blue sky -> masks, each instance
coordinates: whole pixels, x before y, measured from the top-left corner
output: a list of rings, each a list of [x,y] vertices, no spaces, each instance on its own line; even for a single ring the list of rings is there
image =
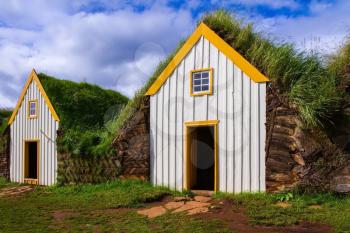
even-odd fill
[[[148,0],[39,0],[0,0],[0,107],[13,107],[28,75],[32,69],[65,79],[95,83],[109,89],[117,90],[128,96],[132,96],[135,91],[145,83],[157,64],[174,48],[178,42],[192,32],[198,19],[206,12],[221,8],[225,8],[247,22],[253,22],[256,30],[279,42],[291,42],[300,50],[312,50],[326,55],[334,53],[350,34],[350,0],[236,0],[232,1],[218,0],[204,1],[192,0],[186,1]]]

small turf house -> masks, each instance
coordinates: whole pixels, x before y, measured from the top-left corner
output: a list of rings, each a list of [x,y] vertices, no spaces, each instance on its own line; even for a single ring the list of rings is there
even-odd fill
[[[56,182],[57,174],[57,151],[56,140],[60,119],[57,114],[36,73],[34,69],[30,75],[20,96],[17,104],[8,122],[10,129],[10,163],[9,167],[10,173],[10,181],[15,182],[44,185],[51,185]]]
[[[229,192],[256,191],[265,191],[265,158],[266,84],[269,80],[251,64],[213,31],[202,22],[148,90],[146,95],[150,96],[150,146],[151,182],[156,185],[161,185],[180,190],[207,190]]]
[[[113,153],[109,142],[101,137],[109,135],[106,129],[111,113],[119,106],[123,106],[127,103],[128,98],[115,91],[107,90],[95,85],[84,82],[80,83],[58,79],[42,74],[38,74],[33,70],[28,79],[8,123],[9,145],[9,172],[11,181],[16,182],[43,185],[52,185],[58,182],[69,183],[98,182],[104,179],[114,179],[118,171],[118,164],[113,156],[108,156],[107,153]],[[104,142],[107,146],[101,147]],[[96,147],[100,149],[97,153]]]

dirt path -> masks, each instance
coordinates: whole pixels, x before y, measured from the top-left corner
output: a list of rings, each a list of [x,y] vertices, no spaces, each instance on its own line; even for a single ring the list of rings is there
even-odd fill
[[[301,222],[300,224],[280,227],[276,226],[266,226],[256,225],[254,226],[249,223],[249,219],[245,213],[245,209],[234,206],[233,202],[227,201],[210,200],[202,202],[210,204],[204,206],[196,204],[196,200],[189,200],[185,201],[185,204],[174,205],[175,202],[173,198],[167,197],[161,201],[147,204],[146,208],[142,210],[135,210],[139,213],[153,218],[164,214],[168,211],[172,211],[174,213],[179,212],[183,212],[193,218],[213,220],[219,220],[225,223],[231,229],[235,232],[242,233],[273,233],[271,232],[280,233],[328,233],[332,232],[331,228],[327,225],[319,223]],[[169,205],[176,207],[168,208]],[[196,209],[200,211],[190,211]],[[203,208],[208,208],[208,211],[207,211]],[[191,205],[194,206],[191,210]]]
[[[246,216],[244,208],[235,208],[233,204],[228,201],[224,201],[224,205],[218,205],[217,204],[218,208],[211,209],[209,213],[201,214],[194,216],[201,219],[217,219],[222,221],[226,223],[233,231],[241,233],[270,233],[274,232],[279,233],[332,233],[331,228],[327,225],[319,223],[315,223],[303,222],[297,225],[285,226],[281,227],[273,226],[263,226],[259,225],[253,226],[249,224],[249,218]]]

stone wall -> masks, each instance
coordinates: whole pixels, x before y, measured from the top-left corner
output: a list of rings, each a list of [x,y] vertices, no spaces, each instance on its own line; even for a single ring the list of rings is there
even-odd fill
[[[120,159],[117,155],[109,156],[97,157],[91,156],[83,157],[79,156],[74,156],[68,153],[58,153],[58,176],[57,180],[59,184],[68,184],[91,183],[101,183],[109,181],[114,180],[120,176],[121,172],[121,164]]]
[[[4,134],[0,136],[0,176],[9,179],[9,171],[10,155],[10,150],[9,152],[10,145],[9,147],[10,140],[10,136],[9,127],[4,133]]]
[[[267,132],[266,145],[266,180],[267,190],[271,192],[294,188],[293,187],[297,184],[301,177],[300,171],[305,166],[305,162],[301,154],[302,149],[296,137],[300,132],[300,122],[295,111],[288,106],[284,105],[282,100],[280,100],[272,88],[268,87],[267,92],[267,124],[266,128]]]
[[[298,187],[304,191],[323,191],[350,192],[350,167],[349,163],[350,156],[331,139],[326,133],[324,129],[319,128],[315,128],[311,130],[306,130],[302,122],[298,116],[297,110],[288,104],[270,87],[268,87],[267,94],[267,126],[266,159],[266,177],[267,191],[272,192],[288,190]]]
[[[113,144],[118,154],[121,158],[122,168],[122,177],[135,177],[140,178],[145,180],[149,180],[150,170],[150,158],[149,125],[149,97],[144,97],[141,104],[139,109],[134,113],[132,118],[129,119],[120,131],[118,137],[114,140]]]

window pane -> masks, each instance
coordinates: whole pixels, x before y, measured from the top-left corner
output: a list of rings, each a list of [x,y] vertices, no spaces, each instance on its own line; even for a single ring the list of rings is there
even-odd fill
[[[202,91],[208,91],[209,89],[209,85],[203,85],[202,87]]]
[[[201,90],[201,86],[194,86],[194,92],[200,92]]]
[[[209,72],[205,71],[207,72],[203,72],[202,74],[202,78],[208,78],[209,76]]]
[[[194,80],[194,85],[201,85],[201,80]]]
[[[201,77],[201,73],[194,73],[194,79],[200,79]]]
[[[35,116],[36,114],[36,102],[30,102],[30,103],[29,107],[30,106],[29,112],[30,116]]]
[[[202,84],[209,84],[209,79],[202,79]]]

